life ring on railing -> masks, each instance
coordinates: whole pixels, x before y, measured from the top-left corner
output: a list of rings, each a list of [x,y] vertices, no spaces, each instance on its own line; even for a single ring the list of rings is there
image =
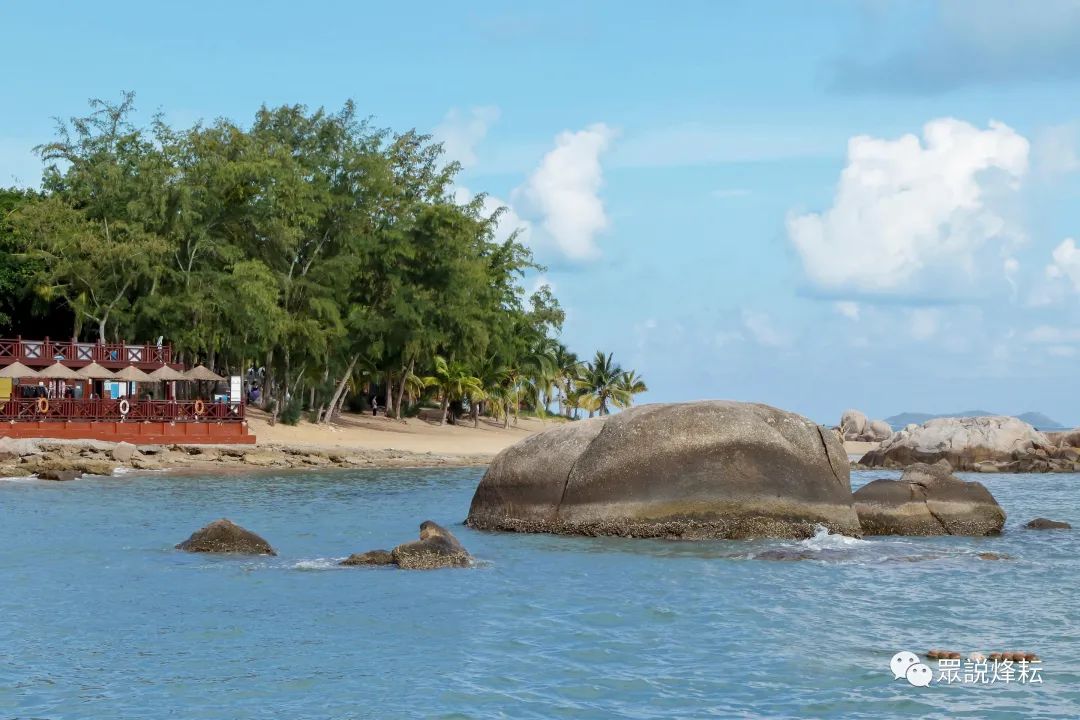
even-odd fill
[[[126,416],[130,411],[130,402],[126,399],[122,399],[119,403],[119,411],[122,416]]]
[[[196,416],[205,414],[205,404],[202,399],[197,399],[194,403],[194,412]]]
[[[37,411],[41,414],[46,414],[49,409],[49,400],[45,397],[38,397],[36,404]]]

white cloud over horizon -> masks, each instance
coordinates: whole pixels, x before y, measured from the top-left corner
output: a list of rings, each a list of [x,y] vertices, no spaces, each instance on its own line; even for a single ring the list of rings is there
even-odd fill
[[[1001,260],[1024,236],[1009,223],[999,204],[1006,205],[1028,170],[1029,142],[1005,124],[992,121],[985,130],[954,118],[941,118],[924,125],[922,139],[910,133],[892,141],[861,135],[849,140],[847,164],[841,174],[833,206],[824,212],[789,216],[787,226],[789,238],[800,257],[806,277],[817,289],[844,297],[900,297],[913,293],[939,295],[961,284],[970,285],[989,270],[979,262],[993,256],[995,273],[1006,276],[1015,273],[1016,264]]]

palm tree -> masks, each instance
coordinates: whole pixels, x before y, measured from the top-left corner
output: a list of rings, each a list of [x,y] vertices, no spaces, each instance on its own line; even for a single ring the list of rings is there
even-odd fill
[[[569,402],[569,397],[580,374],[581,368],[581,363],[575,353],[569,351],[565,345],[559,342],[554,353],[555,368],[554,381],[558,406],[558,414],[563,415],[565,410],[568,417],[572,406]]]
[[[620,388],[626,393],[625,397],[616,398],[612,398],[613,403],[622,408],[629,407],[633,401],[633,396],[648,391],[648,387],[643,380],[635,371],[632,370],[623,372],[619,379]]]
[[[441,356],[434,356],[434,375],[423,378],[423,384],[428,387],[434,386],[438,389],[441,399],[441,408],[440,425],[444,425],[449,404],[453,400],[463,399],[484,392],[480,379],[470,374],[463,364],[456,362],[449,362]]]
[[[620,407],[626,407],[631,402],[631,393],[622,385],[623,369],[614,361],[612,352],[606,355],[601,351],[597,351],[593,361],[586,364],[581,380],[582,388],[588,396],[595,398],[595,408],[601,416],[609,415],[608,402]],[[595,410],[590,409],[590,418]]]

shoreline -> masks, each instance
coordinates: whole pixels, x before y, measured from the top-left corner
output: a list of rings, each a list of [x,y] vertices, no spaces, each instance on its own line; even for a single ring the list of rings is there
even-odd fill
[[[484,419],[476,429],[470,421],[463,425],[442,425],[420,418],[401,420],[347,414],[328,427],[303,422],[295,426],[270,426],[264,413],[254,412],[249,422],[258,442],[254,444],[191,444],[136,445],[97,440],[6,438],[0,428],[0,477],[26,477],[43,473],[64,475],[70,473],[93,475],[113,475],[116,469],[172,472],[277,469],[424,468],[485,467],[502,450],[558,421],[521,417],[517,425],[507,428]]]

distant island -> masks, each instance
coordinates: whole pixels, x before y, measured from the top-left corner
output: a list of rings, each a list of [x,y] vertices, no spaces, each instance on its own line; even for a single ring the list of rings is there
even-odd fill
[[[912,423],[921,425],[931,419],[947,417],[978,417],[1000,415],[1010,415],[1006,413],[996,413],[983,410],[970,410],[955,413],[935,414],[912,412],[905,412],[886,418],[885,422],[889,423],[894,429],[902,428]],[[1041,413],[1032,411],[1013,416],[1027,423],[1040,430],[1058,430],[1067,429],[1064,425]]]

